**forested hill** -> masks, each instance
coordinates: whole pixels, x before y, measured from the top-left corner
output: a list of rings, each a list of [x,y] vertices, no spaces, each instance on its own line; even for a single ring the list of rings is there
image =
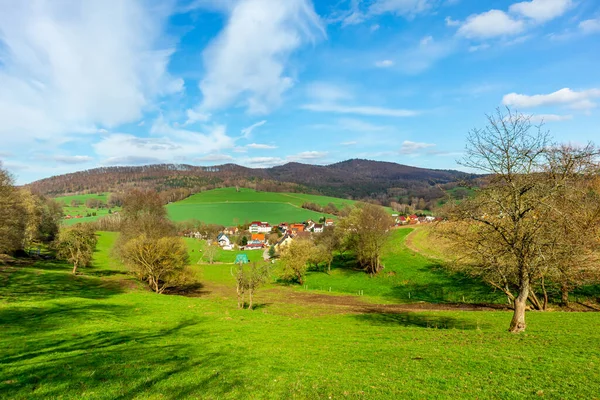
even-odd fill
[[[58,195],[71,193],[104,192],[121,191],[130,188],[151,188],[161,191],[176,189],[185,189],[193,192],[227,186],[251,187],[260,190],[316,193],[338,197],[360,199],[369,197],[378,198],[390,196],[395,197],[421,197],[429,200],[440,196],[438,185],[451,184],[469,176],[462,172],[450,170],[436,170],[414,167],[393,163],[357,159],[353,159],[326,166],[322,166],[293,163],[262,169],[254,169],[232,164],[209,167],[203,167],[187,165],[162,164],[132,167],[105,167],[46,178],[27,185],[32,191],[47,195]]]

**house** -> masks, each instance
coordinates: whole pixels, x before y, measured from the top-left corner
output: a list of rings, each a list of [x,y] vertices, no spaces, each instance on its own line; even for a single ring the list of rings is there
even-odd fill
[[[258,250],[263,249],[264,245],[261,243],[250,243],[250,242],[243,248],[246,250]]]
[[[270,233],[272,229],[271,225],[267,222],[266,222],[255,221],[250,224],[249,229],[250,233]]]
[[[325,226],[333,226],[334,224],[334,220],[330,218],[327,218],[325,221]]]
[[[322,224],[314,224],[313,231],[315,233],[322,233],[324,230],[324,225]]]
[[[398,224],[403,225],[407,224],[408,222],[407,218],[405,216],[401,216],[396,219],[396,220]]]
[[[294,233],[302,232],[306,229],[305,228],[304,224],[291,224],[290,226],[290,230]]]
[[[265,234],[263,233],[257,234],[259,233],[254,233],[256,234],[252,234],[251,237],[250,241],[247,243],[258,243],[263,244],[265,241]]]
[[[293,240],[293,239],[290,233],[286,233],[275,245],[275,249],[279,252],[280,251],[284,248],[288,246]]]
[[[437,219],[435,217],[431,216],[426,216],[425,218],[426,222],[433,222]]]
[[[281,232],[285,234],[288,231],[289,227],[288,223],[280,223],[278,227]]]
[[[217,238],[218,245],[224,248],[227,247],[230,249],[232,248],[232,245],[230,240],[228,236],[224,233],[220,233]]]

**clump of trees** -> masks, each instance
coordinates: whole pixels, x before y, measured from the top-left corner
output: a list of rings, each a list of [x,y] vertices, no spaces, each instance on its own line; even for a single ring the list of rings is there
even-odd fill
[[[16,188],[12,176],[0,166],[0,254],[13,254],[18,251],[53,241],[58,231],[62,214],[62,206],[53,200],[33,194],[29,190]]]
[[[308,239],[297,239],[292,241],[289,245],[285,247],[281,253],[280,259],[282,266],[281,277],[283,280],[294,281],[302,285],[308,268],[308,264],[315,251],[315,246],[312,240]]]
[[[166,211],[158,194],[152,191],[133,190],[124,196],[121,215],[121,234],[116,248],[124,263],[137,278],[147,283],[152,290],[160,294],[171,288],[186,285],[193,279],[193,273],[186,268],[188,262],[187,248],[182,238],[176,236],[176,230],[174,224],[169,221]]]
[[[367,203],[360,203],[354,208],[353,208],[348,216],[339,220],[337,226],[341,239],[341,247],[354,253],[360,266],[368,273],[372,275],[377,274],[383,267],[381,263],[381,255],[385,244],[388,240],[391,228],[394,224],[393,218],[380,206]]]
[[[268,264],[264,264],[258,267],[255,261],[247,268],[243,263],[239,263],[235,269],[232,268],[231,273],[236,282],[236,289],[238,305],[238,308],[243,309],[245,304],[245,295],[248,294],[249,300],[248,309],[253,309],[253,298],[255,291],[267,281],[270,272]]]
[[[91,261],[97,244],[97,239],[93,227],[87,224],[78,224],[71,227],[61,229],[55,242],[54,247],[56,251],[56,257],[73,264],[72,274],[76,274],[79,267],[88,267]]]
[[[553,291],[558,291],[564,303],[568,303],[568,292],[579,285],[591,282],[598,277],[598,238],[600,223],[600,196],[598,150],[591,144],[581,147],[555,144],[541,126],[532,125],[530,117],[507,109],[488,116],[488,126],[470,132],[462,165],[487,174],[481,187],[475,189],[475,194],[459,203],[450,203],[446,211],[449,222],[440,227],[440,234],[451,239],[463,255],[454,267],[470,275],[479,277],[495,288],[505,293],[515,309],[509,328],[512,333],[526,330],[525,313],[528,301],[534,309],[545,310]]]

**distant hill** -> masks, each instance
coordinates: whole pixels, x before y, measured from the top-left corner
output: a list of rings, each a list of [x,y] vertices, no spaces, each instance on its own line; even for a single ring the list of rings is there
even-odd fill
[[[161,191],[181,189],[191,193],[222,187],[238,186],[273,192],[298,192],[319,194],[343,198],[361,199],[366,198],[376,198],[385,202],[387,198],[418,197],[428,201],[442,196],[437,185],[447,185],[469,177],[467,173],[451,170],[437,170],[413,167],[394,163],[357,159],[353,159],[325,166],[291,163],[276,167],[251,169],[234,164],[205,167],[180,164],[162,164],[132,167],[111,167],[99,168],[46,178],[27,185],[30,189],[38,193],[53,196],[76,193],[116,192],[135,187],[140,188],[151,188]]]

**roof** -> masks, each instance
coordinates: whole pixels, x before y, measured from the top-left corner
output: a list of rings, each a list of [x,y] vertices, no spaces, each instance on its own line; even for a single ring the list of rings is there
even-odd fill
[[[263,234],[252,234],[251,236],[251,240],[255,240],[264,241],[265,237],[265,235]]]

